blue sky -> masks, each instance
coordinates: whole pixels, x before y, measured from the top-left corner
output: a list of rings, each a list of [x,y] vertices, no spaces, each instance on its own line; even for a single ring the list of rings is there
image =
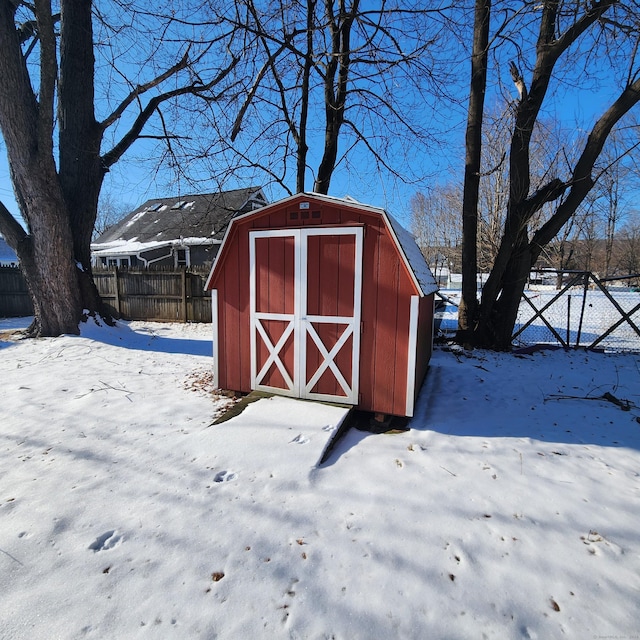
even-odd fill
[[[403,158],[407,145],[398,137],[388,145],[385,158],[399,173],[413,175],[413,182],[407,185],[385,172],[378,172],[367,153],[356,153],[350,156],[348,170],[341,166],[334,173],[330,193],[336,196],[349,195],[364,202],[384,207],[408,225],[409,198],[418,190],[429,188],[438,174],[453,175],[452,162],[457,164],[456,170],[461,168],[464,151],[462,147],[464,113],[458,108],[454,132],[448,135],[439,151],[432,147],[411,151],[409,162]],[[154,75],[151,67],[136,78],[140,68],[130,63],[147,57],[157,44],[166,60],[175,50],[177,40],[153,38],[153,34],[165,36],[165,32],[149,30],[150,38],[140,38],[139,31],[129,32],[127,28],[110,40],[108,30],[97,26],[96,39],[102,41],[97,50],[97,73],[104,72],[96,81],[97,112],[109,113],[128,89],[112,82],[118,76],[112,73],[112,58],[132,72],[128,76],[132,83],[144,82]],[[176,183],[168,170],[156,173],[153,163],[143,161],[153,155],[147,142],[137,143],[111,170],[105,181],[103,192],[110,194],[111,199],[134,207],[149,198],[178,193],[215,191],[219,188],[216,180],[199,182],[197,189],[185,181]],[[3,147],[0,140],[0,198],[11,211],[17,214],[17,207],[14,201]],[[264,180],[244,176],[225,183],[224,188],[232,188],[254,184],[265,184]],[[322,131],[315,131],[316,142],[310,141],[310,165],[317,167],[319,158],[313,158],[313,152],[322,143]],[[386,125],[367,116],[359,126],[366,127],[374,134]],[[403,45],[411,47],[423,38],[407,31]],[[267,194],[272,200],[286,195],[284,190],[274,187],[267,187]],[[450,117],[451,107],[447,105],[447,122],[428,125],[439,128],[452,126]],[[404,94],[410,95],[405,86],[399,86],[394,101],[400,103]],[[188,172],[201,178],[207,170],[193,165]],[[243,130],[253,126],[249,117],[243,123]],[[189,2],[176,4],[177,11],[183,10]],[[307,179],[307,189],[313,188],[312,176]],[[159,25],[147,16],[148,21],[153,29]],[[130,48],[118,44],[120,37],[126,45],[128,37]],[[109,10],[109,3],[101,3],[101,10]],[[292,190],[295,185],[293,176],[288,185]],[[100,57],[104,53],[103,65],[100,69]],[[349,143],[342,140],[342,149]],[[375,7],[378,3],[372,3],[366,7]],[[166,45],[170,53],[162,50]],[[113,16],[116,23],[120,16]],[[99,80],[106,80],[101,87]],[[255,120],[261,120],[259,112]],[[422,178],[417,184],[415,178]],[[120,129],[121,134],[126,122]]]
[[[445,145],[438,148],[425,148],[422,155],[416,155],[412,167],[415,173],[423,173],[424,179],[418,182],[406,183],[385,173],[377,172],[367,154],[359,153],[352,158],[350,171],[341,167],[335,172],[331,186],[331,194],[337,196],[349,195],[363,202],[384,207],[406,226],[410,226],[410,198],[419,190],[427,191],[437,182],[458,179],[462,182],[464,163],[464,122],[459,111],[452,114],[452,126],[447,133],[443,134]],[[114,200],[133,209],[147,199],[195,191],[193,187],[184,181],[176,183],[168,171],[156,172],[152,161],[144,162],[146,144],[140,140],[112,169],[104,181],[103,193],[109,193]],[[571,112],[578,119],[588,122],[601,113],[606,103],[606,95],[593,94],[590,100],[568,100],[557,102],[552,108],[564,113]],[[19,216],[10,181],[4,146],[0,144],[0,198],[11,212]],[[268,198],[275,200],[286,195],[280,187],[271,186],[266,189]],[[227,184],[228,189],[253,184],[260,181],[237,179]],[[216,191],[217,182],[203,183],[196,190],[201,192]],[[391,156],[388,161],[402,170],[402,164]],[[399,140],[391,149],[403,143]]]
[[[454,174],[462,175],[464,150],[463,145],[463,123],[457,122],[457,130],[448,133],[449,144],[436,154],[426,148],[422,156],[416,156],[412,168],[413,172],[424,174],[423,180],[406,183],[385,173],[377,172],[367,154],[358,152],[352,159],[349,171],[340,167],[334,174],[331,185],[331,194],[339,197],[349,195],[365,203],[384,207],[408,227],[410,223],[410,197],[420,190],[427,190],[440,178]],[[144,162],[145,144],[141,140],[112,169],[105,179],[103,194],[109,193],[114,200],[134,208],[147,199],[195,191],[194,187],[183,181],[176,183],[168,170],[156,174],[152,162]],[[11,212],[18,215],[18,208],[14,198],[4,147],[0,144],[0,198]],[[281,187],[272,184],[266,188],[267,197],[274,200],[287,195]],[[246,182],[236,179],[227,183],[228,189],[260,182],[249,178]],[[196,190],[200,192],[215,191],[218,184],[212,180],[208,185],[205,181]],[[402,170],[401,164],[391,156],[388,161]],[[307,188],[311,189],[312,185],[310,179]]]
[[[438,182],[457,181],[462,184],[464,163],[464,108],[468,70],[468,63],[463,59],[460,64],[459,85],[460,100],[457,106],[443,101],[440,108],[430,116],[425,110],[424,119],[439,139],[440,146],[431,145],[409,151],[410,158],[405,157],[405,144],[399,136],[388,146],[387,161],[399,171],[423,177],[420,181],[407,184],[385,172],[377,173],[369,155],[361,151],[352,156],[348,170],[341,165],[334,174],[330,194],[337,196],[349,195],[363,202],[384,207],[409,227],[409,202],[412,195],[420,190],[427,191]],[[149,198],[197,191],[202,192],[218,190],[218,183],[214,180],[201,182],[196,189],[185,181],[175,182],[168,171],[155,172],[152,162],[142,161],[154,155],[145,141],[136,143],[106,178],[103,190],[115,201],[132,208]],[[560,93],[546,104],[545,117],[552,118],[584,128],[589,126],[610,100],[610,89],[596,68],[590,87],[581,93]],[[515,91],[504,66],[498,80],[496,72],[490,74],[487,95],[487,108],[491,108],[500,100],[515,98]],[[12,213],[18,213],[11,186],[4,148],[0,140],[0,198]],[[245,182],[241,177],[224,184],[227,189],[262,182],[248,177]],[[285,195],[284,191],[275,187],[267,187],[267,197],[277,199]],[[193,166],[193,175],[203,176],[203,167]],[[509,57],[509,51],[505,49],[503,61]],[[309,178],[307,188],[313,187]]]

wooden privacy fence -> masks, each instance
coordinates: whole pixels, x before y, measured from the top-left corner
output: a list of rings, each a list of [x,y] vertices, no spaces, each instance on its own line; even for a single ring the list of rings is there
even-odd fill
[[[94,281],[103,300],[115,317],[127,320],[137,320],[183,322],[211,322],[211,293],[203,291],[209,269],[187,268],[168,270],[119,269],[114,267],[107,270],[94,270]],[[16,317],[33,315],[33,309],[24,279],[19,269],[14,267],[0,267],[0,317]]]
[[[0,317],[20,317],[33,315],[33,308],[26,284],[19,267],[0,267]]]
[[[107,270],[94,270],[94,279],[100,295],[115,317],[130,320],[186,322],[211,322],[211,294],[203,290],[209,270],[193,268],[185,268],[170,270],[154,270],[122,269],[114,267]]]

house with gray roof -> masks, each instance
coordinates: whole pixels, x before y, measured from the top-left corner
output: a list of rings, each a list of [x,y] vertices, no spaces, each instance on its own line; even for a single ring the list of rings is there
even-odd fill
[[[101,234],[91,245],[94,266],[180,267],[185,266],[210,265],[216,256],[228,224],[235,216],[247,213],[266,205],[267,201],[260,187],[250,187],[215,193],[173,196],[148,200],[120,221]]]

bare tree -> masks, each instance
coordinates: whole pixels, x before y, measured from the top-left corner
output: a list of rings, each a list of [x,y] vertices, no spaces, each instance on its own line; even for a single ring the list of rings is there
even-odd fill
[[[484,273],[489,271],[497,253],[508,197],[508,173],[507,152],[510,133],[510,110],[504,107],[500,110],[490,110],[485,114],[482,141],[481,165],[479,179],[479,190],[477,208],[477,271]]]
[[[577,1],[544,0],[526,7],[519,29],[511,29],[509,42],[517,41],[517,61],[510,60],[510,74],[519,95],[515,101],[512,135],[509,151],[509,196],[500,245],[488,279],[483,288],[473,342],[478,345],[502,349],[509,348],[521,296],[530,271],[546,245],[550,243],[576,212],[599,177],[593,169],[612,130],[640,100],[640,70],[636,65],[635,51],[639,42],[638,9],[634,2],[624,4],[614,0],[603,0],[587,4]],[[576,68],[580,60],[584,66],[583,78],[587,78],[592,65],[610,61],[612,72],[611,84],[614,79],[620,84],[612,89],[612,101],[590,129],[577,158],[566,158],[566,177],[551,176],[533,192],[531,174],[531,151],[532,137],[552,82],[557,80],[563,64]],[[559,201],[552,215],[538,227],[530,226],[534,217],[545,205]],[[531,67],[523,73],[521,68],[531,50],[535,59]],[[628,67],[625,74],[620,73],[623,63]],[[528,44],[535,39],[534,51]]]
[[[51,0],[36,0],[33,4],[16,0],[0,0],[0,76],[4,80],[0,97],[0,128],[7,152],[15,196],[27,227],[26,232],[4,206],[0,206],[0,230],[18,254],[36,312],[30,335],[56,335],[76,332],[84,312],[106,314],[91,275],[90,243],[97,213],[98,198],[105,175],[137,139],[146,135],[170,142],[173,133],[166,129],[162,108],[186,96],[212,99],[212,93],[238,61],[232,56],[221,57],[219,67],[205,68],[206,55],[213,57],[214,46],[230,39],[223,32],[205,45],[176,38],[178,28],[184,37],[184,16],[171,5],[163,16],[161,3],[150,13],[133,3],[113,3],[108,14],[103,14],[88,0],[59,0],[60,13],[53,12]],[[97,95],[106,113],[97,116]],[[117,50],[120,37],[130,39]],[[157,128],[149,133],[148,128],[155,121]],[[130,37],[137,26],[138,37]],[[149,43],[145,53],[140,48]],[[126,58],[133,51],[134,60]],[[96,84],[97,77],[106,84]]]
[[[420,192],[415,194],[410,200],[411,218],[411,229],[422,252],[433,271],[438,277],[443,273],[459,272],[461,265],[461,249],[462,229],[459,213],[462,202],[462,192],[456,184],[449,186],[436,186],[427,194]]]
[[[630,127],[628,131],[616,132],[610,137],[610,141],[603,151],[598,164],[599,177],[593,191],[593,207],[598,223],[598,238],[602,240],[599,244],[604,244],[602,254],[595,267],[602,275],[613,275],[617,269],[614,257],[614,246],[618,239],[618,232],[628,213],[629,204],[625,202],[625,193],[637,190],[637,176],[628,162],[639,144],[634,139],[635,135],[628,135],[636,127]]]
[[[478,270],[483,273],[489,273],[499,251],[509,200],[509,173],[508,152],[513,133],[513,106],[508,104],[497,110],[491,110],[486,113],[483,130],[482,155],[478,211]],[[546,119],[539,119],[532,135],[530,166],[531,182],[534,190],[545,184],[549,177],[558,171],[563,157],[560,151],[563,147],[564,140],[557,121]],[[530,225],[536,227],[540,226],[553,215],[554,208],[552,203],[547,203],[532,215]],[[568,240],[570,233],[564,235],[564,241]]]
[[[635,282],[636,287],[640,286],[640,211],[634,210],[630,214],[620,230],[618,246],[618,250],[619,254],[617,258],[622,272],[631,275],[636,275]]]
[[[467,342],[475,326],[478,306],[476,276],[478,269],[477,249],[478,223],[478,210],[482,145],[481,141],[489,50],[489,33],[491,10],[491,0],[476,0],[473,26],[473,44],[471,56],[471,73],[467,125],[465,143],[465,153],[464,193],[462,211],[462,293],[459,311],[458,326],[458,339]]]
[[[441,43],[445,33],[443,16],[447,9],[445,2],[433,9],[418,9],[410,2],[365,4],[358,0],[305,0],[299,3],[241,0],[237,4],[230,28],[242,30],[245,38],[236,42],[257,52],[239,71],[249,81],[238,101],[228,150],[234,166],[257,167],[288,191],[304,191],[310,181],[316,192],[328,193],[336,167],[349,164],[350,155],[356,147],[364,147],[370,154],[373,163],[396,175],[409,172],[409,161],[401,170],[402,148],[408,157],[433,134],[418,124],[423,113],[434,106],[434,99],[448,91],[448,81],[453,77],[452,64],[446,64]],[[295,186],[292,190],[291,176],[295,172]]]
[[[112,191],[108,191],[103,189],[100,196],[92,240],[96,238],[109,228],[121,220],[132,211],[134,205],[125,202],[117,197]]]

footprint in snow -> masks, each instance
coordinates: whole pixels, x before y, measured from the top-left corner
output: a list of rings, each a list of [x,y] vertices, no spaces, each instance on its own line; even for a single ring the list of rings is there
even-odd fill
[[[118,534],[116,530],[110,530],[97,537],[95,541],[89,545],[88,549],[97,552],[112,549],[119,545],[124,539],[123,535]]]
[[[309,439],[302,435],[303,434],[298,434],[294,439],[290,441],[290,443],[301,444],[305,444],[309,442]]]
[[[226,470],[222,470],[216,474],[214,478],[214,482],[219,483],[223,482],[232,481],[237,478],[237,474]]]

